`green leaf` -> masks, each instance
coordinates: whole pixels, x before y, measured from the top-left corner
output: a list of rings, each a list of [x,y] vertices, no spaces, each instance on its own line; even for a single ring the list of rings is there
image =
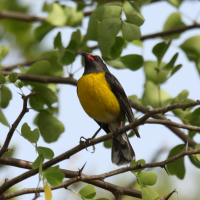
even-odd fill
[[[181,18],[180,13],[172,13],[168,18],[164,25],[163,30],[164,31],[165,31],[177,28],[183,27],[186,25],[182,22]],[[166,39],[170,39],[168,38],[172,39],[177,38],[179,37],[181,33],[175,33],[177,34],[172,34],[168,36],[165,36],[162,38]]]
[[[165,64],[167,65],[160,70],[168,72],[171,70],[172,70],[177,59],[178,55],[178,53],[176,53],[172,58],[168,64]]]
[[[39,130],[38,129],[34,129],[32,132],[31,130],[27,123],[24,123],[22,126],[21,130],[22,136],[28,140],[32,143],[37,143],[38,140],[40,135],[39,132]]]
[[[150,185],[154,185],[157,181],[157,175],[155,173],[151,172],[140,172],[137,174],[137,178],[138,182],[141,186]]]
[[[55,26],[63,26],[65,25],[67,20],[65,11],[63,10],[62,6],[57,3],[53,3],[50,5],[50,9],[48,17],[47,16],[46,21]]]
[[[0,85],[4,83],[5,83],[5,78],[3,74],[1,72],[0,75]]]
[[[96,196],[96,194],[95,187],[92,185],[87,185],[84,187],[80,190],[79,189],[79,193],[82,198],[86,198],[90,199]]]
[[[48,159],[52,159],[54,157],[54,153],[51,149],[44,147],[36,147],[36,151],[37,150],[39,154],[42,154],[44,158]]]
[[[30,99],[36,100],[34,101],[38,100],[38,104],[31,104],[31,106],[33,106],[33,109],[35,105],[39,107],[34,108],[37,109],[38,109],[42,107],[40,103],[45,104],[49,107],[51,107],[52,104],[58,101],[58,98],[54,92],[50,89],[43,85],[40,84],[35,87],[33,87],[33,91],[38,92],[37,96],[35,96],[32,98]]]
[[[76,42],[78,45],[78,47],[81,43],[81,32],[78,28],[77,30],[73,32],[71,36],[71,40],[77,41]],[[78,50],[78,49],[79,48],[75,49]],[[69,47],[68,46],[68,48],[69,48]]]
[[[135,54],[129,54],[131,55],[127,55],[119,58],[115,60],[106,60],[106,63],[111,66],[118,69],[124,69],[128,68],[134,71],[138,70],[141,66],[142,68],[143,62],[143,57],[139,55]]]
[[[133,166],[139,164],[146,164],[146,161],[143,159],[141,159],[137,161],[133,160],[130,164],[130,166]],[[132,173],[141,172],[143,170],[144,170],[144,168],[142,169],[132,170]]]
[[[147,4],[151,2],[151,0],[137,0],[138,3],[142,5],[143,4]]]
[[[143,99],[145,99],[147,104],[147,105],[145,106],[150,105],[154,108],[156,108],[160,107],[159,102],[159,93],[158,93],[159,91],[157,85],[156,86],[153,82],[149,81],[146,81],[145,86],[145,90],[143,95]],[[167,106],[171,99],[171,96],[163,90],[161,89],[160,88],[161,106],[163,107]]]
[[[44,175],[48,182],[51,186],[56,186],[54,187],[61,185],[63,178],[64,180],[65,175],[61,172],[59,170],[59,166],[57,165],[58,166],[48,168],[48,169],[44,171]]]
[[[151,81],[156,84],[159,84],[164,83],[167,79],[167,77],[168,73],[164,71],[160,70],[158,75],[158,71],[156,70],[158,67],[158,63],[155,61],[145,61],[144,64],[144,68],[143,68],[145,73],[146,79],[146,80]],[[160,67],[162,67],[166,66],[166,63],[162,62],[160,63]]]
[[[121,37],[116,37],[115,40],[115,42],[113,46],[111,47],[110,52],[110,56],[113,60],[114,59],[118,58],[121,54],[121,53],[125,46],[125,42],[123,38]]]
[[[136,25],[128,23],[123,21],[122,26],[122,30],[123,38],[129,42],[130,42],[134,40],[139,40],[141,36],[141,34],[140,29]]]
[[[19,88],[22,88],[24,85],[24,83],[20,81],[16,81],[18,82],[15,82],[15,86]]]
[[[110,139],[105,141],[104,140],[104,144],[103,142],[105,148],[111,148],[112,144],[112,140]]]
[[[49,76],[51,75],[50,71],[51,67],[49,62],[45,60],[41,60],[43,61],[34,62],[36,63],[32,64],[30,68],[28,69],[27,74],[40,75]]]
[[[167,164],[167,169],[168,173],[172,175],[176,175],[179,179],[183,179],[185,175],[185,174],[184,157],[182,157],[176,160],[171,163]],[[179,145],[173,148],[170,152],[168,158],[169,158],[176,155],[180,153],[185,149],[185,145],[184,144],[180,144],[182,145]]]
[[[48,32],[49,32],[54,28],[56,27],[52,25],[49,23],[45,22],[43,23],[37,27],[35,28],[34,33],[34,35],[33,33],[35,39],[40,42],[45,36]]]
[[[132,44],[140,47],[143,47],[142,41],[140,40],[135,40],[130,43],[128,44]]]
[[[121,20],[117,18],[113,18],[109,19],[106,19],[101,22],[98,27],[98,32],[100,36],[110,38],[115,37],[118,33],[120,29],[122,24],[122,20]]]
[[[18,78],[18,74],[17,73],[13,73],[8,76],[8,77],[11,83],[14,83]]]
[[[82,11],[77,11],[77,8],[73,7],[74,8],[67,7],[65,10],[66,14],[68,14],[68,16],[67,25],[73,27],[81,26],[82,22],[82,20],[84,16]]]
[[[186,120],[188,124],[189,123],[191,125],[196,126],[200,126],[200,108],[195,109],[192,113],[188,112],[188,114],[186,113],[185,117],[184,115],[184,120]],[[189,109],[188,111],[190,111]]]
[[[97,41],[98,31],[98,26],[99,24],[96,18],[95,13],[92,13],[90,16],[90,17],[88,25],[87,32],[85,38],[87,40],[92,40]]]
[[[62,46],[61,36],[61,32],[58,32],[58,33],[55,38],[54,41],[54,49],[58,48]]]
[[[179,7],[183,0],[168,0],[168,2],[177,8]]]
[[[95,13],[96,17],[100,22],[106,19],[113,18],[119,18],[120,15],[122,11],[122,2],[113,2],[115,3],[111,3],[105,4],[99,7],[95,10]]]
[[[174,98],[173,98],[171,103],[174,104],[175,103],[179,103],[183,101],[185,98],[186,100],[189,94],[188,90],[184,90],[182,91]]]
[[[127,18],[127,22],[133,24],[138,25],[136,26],[141,26],[144,22],[145,20],[138,7],[131,2],[127,1],[125,1],[125,3],[123,5],[124,11]]]
[[[58,138],[63,131],[64,133],[64,127],[62,123],[56,118],[54,117],[46,111],[41,111],[38,116],[38,126],[40,130],[40,132],[46,142],[48,142],[48,143],[57,141]]]
[[[6,58],[6,54],[7,55],[9,51],[9,47],[7,46],[1,46],[0,49],[0,62],[5,56]]]
[[[168,49],[171,43],[171,41],[167,42],[164,41],[164,42],[159,43],[154,46],[152,51],[153,53],[157,58],[158,62],[158,66],[159,66],[161,62],[163,57]]]
[[[66,48],[62,47],[60,47],[59,50],[59,55],[58,60],[61,65],[68,65],[72,63],[75,59],[75,53],[72,51]],[[71,41],[75,44],[74,46],[76,49],[77,44],[76,41]]]
[[[9,126],[9,124],[3,113],[1,109],[0,110],[0,122],[6,126],[10,127]]]
[[[171,76],[175,74],[182,66],[182,64],[180,64],[176,66],[172,69],[171,73]]]
[[[195,36],[188,39],[182,44],[180,46],[181,48],[185,53],[190,61],[194,61],[196,64],[197,69],[200,75],[200,48],[199,44],[200,42],[200,35],[197,36]]]
[[[6,108],[8,106],[9,102],[12,98],[12,94],[9,88],[4,85],[2,85],[0,90],[1,92],[1,106],[2,108]]]
[[[192,155],[190,155],[188,156],[191,162],[198,168],[200,168],[200,161],[195,157]],[[199,154],[198,153],[198,155],[199,155]]]
[[[110,53],[112,47],[115,43],[115,39],[114,37],[112,38],[102,37],[98,37],[98,46],[101,51],[103,57],[108,57]]]
[[[146,187],[142,187],[142,192],[141,190],[142,194],[142,200],[159,200],[160,199],[158,193],[149,187],[145,186]]]
[[[195,150],[199,150],[200,148],[200,144],[198,144],[195,148]],[[200,161],[200,154],[196,154],[196,158]]]
[[[35,169],[42,165],[42,164],[44,160],[44,158],[42,154],[40,154],[33,163],[32,165],[32,169]]]

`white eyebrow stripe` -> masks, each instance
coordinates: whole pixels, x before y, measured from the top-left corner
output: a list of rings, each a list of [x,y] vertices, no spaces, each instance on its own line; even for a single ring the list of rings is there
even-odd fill
[[[96,56],[100,58],[105,65],[106,65],[105,61],[98,55],[93,53],[90,53],[91,56]]]

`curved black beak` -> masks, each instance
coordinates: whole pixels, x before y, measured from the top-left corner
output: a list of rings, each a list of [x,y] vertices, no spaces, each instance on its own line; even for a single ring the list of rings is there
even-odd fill
[[[88,53],[81,51],[82,52],[78,53],[86,58],[88,58],[89,54],[90,53]]]

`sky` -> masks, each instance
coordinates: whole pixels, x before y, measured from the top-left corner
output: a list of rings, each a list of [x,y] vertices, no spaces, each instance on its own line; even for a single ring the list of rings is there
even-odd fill
[[[78,144],[81,136],[88,138],[91,137],[98,128],[97,124],[90,118],[86,115],[79,102],[75,87],[70,85],[58,85],[60,91],[58,95],[60,100],[59,104],[60,108],[58,119],[65,125],[65,131],[60,137],[56,143],[49,144],[44,142],[41,137],[37,145],[51,148],[56,156],[70,149]],[[177,96],[182,90],[187,89],[189,92],[189,98],[196,100],[199,99],[199,76],[193,62],[188,61],[183,51],[179,50],[179,46],[188,38],[199,34],[199,29],[192,29],[194,30],[184,32],[179,39],[173,40],[172,44],[164,57],[163,61],[168,62],[175,53],[179,51],[179,56],[176,63],[181,63],[183,66],[180,71],[164,84],[161,87],[173,97]],[[168,150],[179,144],[183,143],[179,138],[162,125],[146,124],[138,128],[142,139],[134,137],[130,139],[132,145],[136,154],[136,160],[143,159],[150,162],[158,150],[164,147]],[[90,151],[83,150],[73,156],[68,160],[63,161],[59,164],[61,168],[77,171],[87,161],[85,168],[83,173],[90,175],[95,174],[99,174],[119,168],[111,163],[111,150],[104,148],[102,144],[95,145],[96,149],[95,153],[90,153],[93,148],[89,148]],[[153,3],[143,7],[141,12],[146,20],[144,24],[141,28],[142,35],[153,33],[161,31],[164,23],[170,14],[177,11],[176,8],[164,1],[160,3]],[[118,79],[126,92],[127,96],[135,94],[140,98],[142,97],[145,78],[143,69],[142,68],[134,72],[127,69],[123,70],[117,70],[109,67],[109,69]],[[179,192],[179,196],[186,196],[192,191],[196,189],[193,183],[194,174],[200,172],[186,159],[186,175],[183,181],[180,180],[173,176],[167,176],[163,170],[162,175],[168,179],[173,181],[174,186]],[[35,160],[37,155],[33,146],[16,132],[15,133],[9,146],[18,146],[15,154],[15,158],[31,161]],[[155,39],[147,40],[143,43],[144,47],[142,48],[130,45],[123,51],[122,55],[135,54],[141,54],[145,60],[157,60],[151,51],[155,44],[162,41],[160,37]],[[21,111],[23,102],[18,94],[19,90],[11,85],[10,87],[14,96],[5,112],[8,122],[12,124]],[[186,1],[180,6],[179,10],[183,15],[183,21],[188,25],[193,23],[190,19],[196,19],[200,6],[200,2],[196,1]],[[67,46],[72,32],[76,30],[69,27],[65,28],[57,28],[49,33],[41,42],[47,48],[53,48],[53,41],[58,32],[61,31],[63,45]],[[27,4],[32,3],[30,14],[41,16],[46,16],[41,11],[41,7],[44,1],[40,0],[33,1],[23,0],[22,3]],[[106,179],[106,181],[113,183],[117,182],[119,185],[125,182],[130,182],[134,180],[134,176],[129,172],[124,175],[120,175]],[[18,168],[8,167],[4,174],[0,174],[0,180],[6,178],[10,179],[26,171]],[[18,190],[27,187],[36,187],[38,182],[38,175],[24,181],[17,185]],[[37,113],[32,109],[23,119],[20,123],[17,129],[21,131],[21,127],[26,121],[34,130],[33,118]],[[79,199],[76,195],[62,189],[62,194],[58,191],[53,192],[53,199],[57,199],[57,195],[62,199]],[[4,65],[9,65],[23,61],[23,58],[19,58],[13,51],[4,61]],[[1,145],[5,139],[8,128],[0,124],[1,130],[0,141]],[[76,60],[73,64],[73,71],[81,67],[80,56],[77,56]],[[83,22],[82,34],[86,33],[87,27],[88,17]],[[159,161],[166,159],[169,153],[167,152],[158,157]],[[75,78],[79,79],[83,73],[83,69],[75,73]],[[22,200],[31,199],[34,195],[25,195],[19,198]],[[200,137],[195,135],[195,142],[200,143]],[[180,120],[169,116],[169,118],[176,122],[180,122]],[[23,93],[28,94],[30,91],[23,87]],[[136,117],[141,117],[143,114],[136,113]],[[94,50],[94,53],[100,54],[100,50]],[[102,130],[98,135],[100,136],[105,134]],[[66,2],[70,5],[74,6],[76,4]],[[91,45],[96,43],[90,42]]]

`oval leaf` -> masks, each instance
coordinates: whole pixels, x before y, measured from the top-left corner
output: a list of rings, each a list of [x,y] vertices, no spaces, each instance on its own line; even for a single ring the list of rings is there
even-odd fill
[[[17,73],[13,73],[8,76],[8,77],[10,81],[10,82],[14,83],[18,78],[18,74]]]
[[[158,193],[152,189],[146,186],[144,187],[142,187],[142,200],[160,200]]]
[[[79,192],[79,194],[80,194],[82,198],[89,198],[87,199],[95,197],[96,195],[95,187],[92,185],[86,185],[86,186],[82,188]]]
[[[8,122],[1,109],[0,110],[0,122],[6,126],[8,126],[9,128],[9,126]]]
[[[63,131],[64,133],[64,127],[62,123],[56,118],[52,116],[52,115],[45,111],[41,111],[38,116],[38,126],[41,134],[46,142],[48,142],[48,143],[57,141],[58,138]]]
[[[9,104],[9,102],[12,98],[12,94],[9,88],[4,85],[2,85],[1,88],[1,106],[2,108],[6,108]]]
[[[167,169],[169,174],[174,175],[176,175],[179,179],[183,179],[185,175],[185,174],[184,157],[182,157],[176,160],[171,163],[167,164]],[[168,158],[169,158],[176,155],[180,153],[185,149],[185,145],[184,144],[180,144],[182,145],[179,145],[173,148],[170,152]]]
[[[138,26],[141,26],[144,22],[145,20],[143,16],[140,12],[139,8],[131,2],[127,1],[126,0],[123,6],[125,14],[127,18],[127,22],[130,23],[134,24]]]
[[[110,38],[115,37],[118,33],[120,29],[122,24],[122,20],[117,18],[112,18],[110,19],[106,19],[101,22],[98,27],[98,32],[100,36]]]
[[[122,2],[117,2],[114,4],[110,3],[102,5],[103,6],[98,7],[95,11],[96,18],[101,22],[103,20],[111,18],[119,18],[120,15],[122,11]]]
[[[134,40],[139,40],[141,36],[141,34],[140,29],[136,25],[128,23],[123,21],[122,26],[122,30],[123,38],[129,42],[130,42]]]
[[[151,172],[139,172],[137,175],[137,179],[140,185],[144,186],[147,185],[154,185],[157,181],[157,175],[155,173]]]
[[[52,159],[54,157],[54,153],[51,149],[44,147],[36,147],[36,151],[37,150],[39,154],[42,154],[44,158],[48,159]]]
[[[65,175],[61,172],[59,170],[59,166],[54,166],[56,167],[51,167],[44,171],[44,175],[48,182],[48,184],[49,182],[51,186],[56,186],[54,187],[61,185],[63,178],[64,180]]]

